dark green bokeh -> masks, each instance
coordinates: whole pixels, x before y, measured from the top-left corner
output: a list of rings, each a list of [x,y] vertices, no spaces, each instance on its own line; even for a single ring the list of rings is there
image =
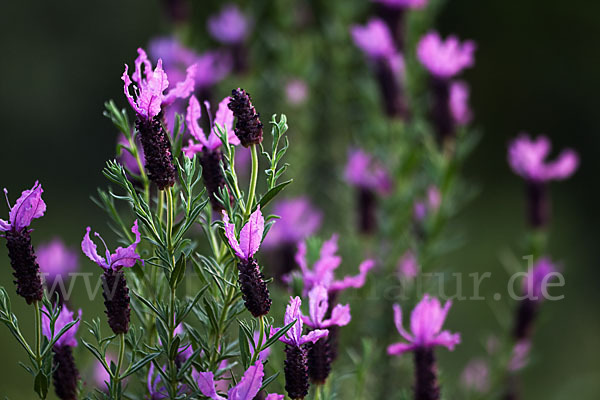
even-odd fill
[[[561,399],[577,393],[579,399],[596,399],[599,392],[597,360],[600,354],[597,336],[600,330],[598,282],[600,277],[592,247],[599,221],[593,206],[595,191],[589,187],[599,166],[596,101],[600,80],[597,73],[600,55],[594,39],[600,36],[599,3],[577,0],[569,2],[453,0],[447,3],[438,25],[443,33],[456,33],[462,38],[473,38],[478,44],[476,67],[464,75],[471,85],[475,123],[483,132],[483,140],[467,165],[465,175],[483,188],[481,194],[453,223],[452,227],[467,232],[469,243],[446,261],[451,268],[460,271],[490,271],[505,280],[499,260],[501,252],[516,243],[524,232],[522,184],[506,167],[506,145],[520,130],[548,134],[557,148],[574,147],[583,160],[579,171],[571,180],[553,185],[553,227],[550,244],[554,259],[563,260],[566,279],[565,300],[546,305],[536,337],[534,367],[525,371],[525,399]],[[147,44],[149,38],[169,28],[157,3],[143,1],[87,3],[68,1],[49,3],[29,1],[5,3],[0,21],[2,91],[0,95],[2,167],[0,186],[9,188],[12,201],[37,178],[43,183],[48,211],[42,222],[35,223],[35,244],[59,234],[76,248],[87,224],[108,232],[101,212],[89,199],[98,186],[107,185],[100,172],[105,160],[113,157],[116,134],[109,121],[102,116],[103,102],[112,97],[125,106],[120,77],[124,62],[131,63],[136,47]],[[452,308],[451,327],[462,327],[463,343],[454,353],[440,352],[447,379],[455,379],[470,356],[481,351],[480,340],[497,326],[486,302],[459,302]],[[4,327],[0,331],[4,369],[0,385],[0,395],[16,398],[32,397],[27,374],[16,363],[23,356]],[[0,283],[14,293],[3,246],[0,255],[2,270]],[[31,326],[28,308],[14,301],[26,333]],[[84,271],[96,271],[96,267],[84,261]],[[286,110],[259,110],[265,115]],[[98,313],[102,304],[93,305]],[[335,139],[336,132],[326,132]]]

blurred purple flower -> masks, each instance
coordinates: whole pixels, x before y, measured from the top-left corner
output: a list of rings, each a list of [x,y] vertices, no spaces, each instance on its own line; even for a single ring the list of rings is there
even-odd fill
[[[249,260],[258,250],[261,243],[264,230],[264,218],[258,205],[256,212],[251,214],[248,221],[241,230],[239,242],[235,235],[235,225],[229,222],[229,216],[223,211],[223,220],[225,228],[225,234],[232,249],[237,256],[243,260]]]
[[[395,57],[397,52],[392,35],[387,25],[380,18],[371,18],[365,26],[355,25],[351,26],[351,34],[355,45],[361,49],[369,58],[376,59],[389,59]]]
[[[273,209],[273,214],[280,216],[279,220],[270,230],[263,243],[264,248],[271,248],[283,244],[295,244],[316,232],[320,228],[322,217],[322,213],[313,206],[307,197],[300,197],[282,200],[277,203]]]
[[[136,159],[126,148],[130,147],[129,146],[129,142],[125,136],[125,135],[121,133],[118,138],[117,145],[122,146],[120,150],[117,155],[120,163],[132,173],[138,175],[141,173],[140,169]],[[137,147],[138,152],[143,166],[145,165],[145,159],[143,149],[140,143]]]
[[[328,328],[334,326],[346,326],[351,320],[350,308],[349,304],[344,305],[338,304],[331,310],[331,317],[328,319],[324,319],[329,309],[328,294],[328,290],[323,286],[317,285],[308,293],[309,301],[309,316],[302,316],[302,321],[312,329],[319,328]]]
[[[254,354],[254,347],[259,347],[258,346],[260,337],[260,332],[256,331],[255,331],[253,335],[253,338],[254,346],[250,343],[249,344],[250,352],[253,357]],[[262,362],[266,362],[271,352],[271,348],[269,347],[259,353],[258,359]],[[270,337],[269,333],[265,331],[265,334],[263,338],[262,342],[263,346]]]
[[[487,362],[481,359],[473,359],[466,366],[461,375],[461,383],[465,388],[482,394],[488,392],[490,388],[490,370]]]
[[[430,185],[427,189],[427,193],[426,200],[419,200],[414,202],[413,209],[413,215],[416,221],[422,222],[427,216],[431,214],[435,214],[439,209],[442,201],[441,194],[438,188],[434,185]]]
[[[66,277],[77,270],[79,266],[78,253],[74,250],[67,247],[60,239],[56,238],[50,242],[40,245],[37,251],[37,259],[42,273],[48,281],[53,281],[58,277]]]
[[[556,160],[548,163],[546,159],[551,149],[551,144],[549,139],[542,135],[533,141],[527,134],[523,133],[510,143],[508,153],[508,161],[510,166],[514,172],[529,181],[542,182],[553,180],[562,180],[571,176],[577,169],[579,162],[578,156],[573,150],[569,149],[563,150]]]
[[[442,307],[438,299],[430,296],[426,294],[413,310],[411,314],[411,322],[410,324],[412,333],[407,332],[402,325],[402,314],[400,306],[394,303],[394,320],[397,330],[408,343],[401,342],[390,345],[387,350],[388,354],[393,355],[400,355],[406,352],[424,348],[430,348],[434,346],[442,346],[447,347],[450,351],[454,349],[455,345],[460,343],[460,334],[456,333],[452,334],[448,331],[441,331],[442,326],[446,318],[447,313],[451,305],[450,300]]]
[[[285,92],[286,98],[289,103],[293,105],[299,105],[303,104],[306,100],[308,96],[308,87],[305,81],[301,79],[290,79],[286,84],[285,88]]]
[[[462,81],[455,81],[450,84],[449,102],[449,106],[454,122],[458,125],[466,125],[471,121],[473,116],[468,104],[469,98],[469,88],[466,82]]]
[[[448,79],[460,73],[464,68],[471,67],[474,63],[474,58],[473,54],[476,47],[473,41],[467,40],[461,44],[456,36],[449,36],[444,42],[437,32],[429,32],[420,40],[417,46],[417,57],[432,75],[440,79]]]
[[[147,378],[147,387],[149,395],[150,396],[148,400],[156,400],[165,399],[169,397],[168,393],[162,381],[160,374],[155,368],[154,364],[150,362]]]
[[[197,381],[198,386],[203,395],[213,400],[253,400],[260,390],[263,381],[264,373],[264,366],[259,359],[255,364],[250,366],[243,375],[238,384],[228,390],[227,398],[218,395],[215,388],[214,375],[212,372],[199,372],[193,375]],[[283,395],[271,394],[266,399],[273,400],[283,399]]]
[[[286,326],[295,320],[294,325],[278,340],[290,346],[299,347],[306,343],[314,343],[321,338],[327,337],[329,331],[326,329],[316,329],[311,331],[305,335],[302,334],[303,330],[303,316],[300,308],[301,306],[301,299],[298,297],[290,297],[290,302],[287,306],[284,318],[284,326]],[[271,336],[272,336],[281,328],[271,328]]]
[[[214,122],[210,117],[210,104],[206,100],[204,104],[209,116],[210,125],[210,131],[208,138],[198,123],[201,116],[201,107],[199,102],[193,94],[190,98],[186,116],[186,123],[191,135],[197,140],[196,144],[191,138],[187,147],[182,148],[187,157],[192,158],[196,153],[201,152],[203,148],[213,151],[221,146],[222,144],[217,127],[217,123],[227,134],[228,142],[234,145],[239,145],[239,140],[233,131],[233,123],[234,119],[233,112],[227,106],[230,98],[226,97],[219,103]]]
[[[220,13],[209,17],[207,24],[208,31],[213,38],[224,44],[238,44],[245,41],[245,40],[248,35],[251,25],[249,20],[235,4],[227,3],[229,4],[224,5]]]
[[[31,189],[23,191],[13,207],[11,207],[7,197],[8,191],[4,189],[5,194],[10,211],[8,221],[0,220],[0,231],[8,232],[9,230],[16,233],[21,231],[30,225],[33,219],[39,218],[43,216],[46,210],[46,204],[41,198],[43,191],[41,184],[37,181],[36,181]]]
[[[233,67],[233,61],[230,55],[225,52],[216,50],[214,51],[208,51],[199,55],[195,60],[197,67],[196,80],[196,84],[199,89],[205,89],[216,84],[225,78],[231,71]]]
[[[54,324],[54,330],[52,330],[49,315],[50,313],[44,305],[42,308],[42,331],[44,335],[50,341],[67,325],[75,320],[74,313],[67,308],[65,304],[61,308],[59,315]],[[65,346],[76,347],[78,344],[77,340],[75,336],[80,325],[82,311],[81,308],[78,312],[78,321],[67,330],[63,335],[59,337],[54,346]]]
[[[524,278],[522,287],[523,293],[527,295],[529,300],[538,301],[544,300],[544,293],[546,292],[546,288],[550,280],[556,277],[557,269],[552,261],[548,257],[543,257],[536,262],[528,272],[526,277]]]
[[[147,120],[151,120],[160,113],[162,106],[171,104],[178,98],[186,98],[193,92],[196,70],[196,65],[188,66],[186,72],[186,78],[182,81],[178,82],[168,93],[164,93],[167,89],[169,85],[168,77],[162,66],[162,59],[158,59],[156,67],[152,72],[152,65],[144,49],[138,48],[138,56],[135,62],[135,70],[131,78],[129,76],[127,63],[125,66],[125,70],[122,76],[124,84],[124,91],[129,103],[140,118]],[[135,98],[130,94],[129,87],[133,80],[136,84],[134,90]]]
[[[328,241],[324,242],[321,248],[319,258],[314,264],[312,269],[309,269],[306,257],[307,249],[306,242],[300,242],[298,246],[298,250],[295,257],[296,261],[300,267],[302,278],[304,282],[304,289],[306,293],[315,286],[320,285],[324,286],[331,292],[336,292],[344,290],[351,287],[356,288],[362,287],[365,283],[367,274],[375,265],[374,260],[368,259],[362,262],[359,267],[359,274],[354,276],[347,276],[340,280],[335,280],[334,272],[340,265],[342,260],[340,256],[336,255],[338,236],[334,234]]]
[[[407,250],[402,256],[399,260],[397,266],[397,273],[400,280],[412,280],[417,276],[419,268],[417,258],[412,250]]]
[[[360,149],[351,149],[349,153],[348,161],[345,168],[345,178],[347,182],[360,188],[374,190],[383,196],[390,193],[392,186],[392,182],[388,173],[384,167],[369,154]]]
[[[427,4],[429,0],[373,0],[374,2],[382,4],[392,8],[399,8],[403,9],[405,8],[420,9],[424,8]]]
[[[132,244],[125,248],[119,247],[116,249],[115,253],[111,254],[102,238],[98,233],[94,233],[103,243],[105,247],[105,258],[98,255],[96,244],[91,240],[90,235],[91,228],[87,226],[85,235],[81,245],[82,251],[89,258],[104,269],[106,270],[110,269],[117,271],[124,267],[133,267],[138,260],[143,266],[144,262],[139,255],[135,253],[137,245],[141,242],[141,236],[138,227],[137,219],[135,220],[130,232],[135,234],[135,240]]]
[[[512,372],[518,371],[524,368],[529,362],[529,356],[531,347],[531,343],[529,339],[525,339],[519,341],[514,345],[511,358],[508,365],[508,370]]]
[[[101,390],[105,392],[109,389],[107,384],[110,380],[110,376],[100,361],[95,361],[94,365],[93,376],[96,387]],[[105,357],[106,363],[110,366],[111,363],[116,363],[117,357],[113,353],[107,352]]]

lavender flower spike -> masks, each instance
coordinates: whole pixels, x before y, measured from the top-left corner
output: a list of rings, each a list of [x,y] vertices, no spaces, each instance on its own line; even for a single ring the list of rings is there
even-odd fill
[[[251,214],[248,221],[241,230],[239,242],[235,235],[235,226],[229,222],[229,217],[223,210],[223,219],[225,230],[225,234],[232,249],[238,258],[239,282],[246,308],[256,317],[268,314],[272,302],[270,298],[269,292],[258,264],[253,257],[260,247],[264,230],[264,218],[258,206],[255,212]]]
[[[448,331],[440,332],[448,311],[451,305],[450,300],[446,302],[443,309],[438,299],[425,295],[413,310],[411,316],[411,334],[404,330],[402,323],[402,315],[400,305],[394,304],[394,320],[397,330],[409,343],[398,343],[390,345],[386,351],[391,355],[400,355],[409,351],[414,351],[415,373],[415,399],[422,400],[438,400],[440,396],[440,391],[438,386],[435,359],[433,347],[439,345],[444,346],[451,350],[461,341],[458,333],[452,334]]]
[[[60,293],[59,301],[65,300],[66,294],[63,289],[64,289],[63,281],[68,278],[70,274],[74,273],[79,267],[78,255],[75,250],[68,248],[60,239],[56,238],[50,242],[39,246],[37,252],[37,256],[42,274],[45,278],[48,287],[48,291],[52,294],[56,292]]]
[[[24,190],[13,207],[8,204],[10,210],[8,221],[0,219],[0,232],[6,232],[0,235],[6,237],[8,252],[17,289],[17,294],[24,298],[28,304],[42,300],[43,294],[43,287],[39,272],[39,268],[31,241],[29,226],[33,219],[42,217],[47,207],[41,197],[43,191],[41,186],[37,180],[31,190]],[[6,197],[8,192],[4,189]]]
[[[53,365],[54,369],[53,376],[53,384],[58,398],[62,400],[77,400],[79,374],[72,353],[72,347],[76,347],[78,343],[75,337],[78,329],[81,318],[81,310],[79,310],[78,321],[67,330],[55,343],[53,347]],[[52,329],[48,311],[45,307],[43,307],[42,320],[42,332],[50,342],[65,326],[73,321],[73,312],[69,311],[66,306],[63,305]]]
[[[449,36],[444,42],[437,32],[429,32],[420,40],[417,46],[417,57],[419,60],[435,78],[446,80],[451,78],[461,72],[464,68],[471,67],[474,63],[473,54],[476,48],[474,41],[468,40],[461,44],[455,36]]]
[[[383,58],[384,59],[388,59],[396,55],[396,50],[390,30],[381,19],[373,18],[365,26],[355,25],[351,28],[351,33],[354,43],[369,57],[373,59]]]
[[[264,375],[264,366],[260,360],[253,365],[251,365],[243,375],[238,384],[229,389],[227,398],[218,395],[215,387],[214,376],[213,372],[200,372],[194,375],[197,381],[198,387],[203,395],[213,400],[253,400],[260,390]],[[283,400],[283,395],[271,394],[267,396],[267,400]]]
[[[343,306],[339,304],[334,307],[331,311],[331,315],[329,319],[324,319],[329,310],[328,293],[326,288],[320,285],[313,288],[309,293],[309,317],[302,316],[302,321],[312,328],[330,328],[336,326],[345,326],[351,321],[350,306],[347,304]],[[312,381],[318,384],[323,384],[326,380],[331,370],[331,364],[333,360],[331,339],[333,331],[331,331],[327,338],[320,339],[312,344],[308,344],[308,367],[309,375]]]
[[[129,329],[130,313],[130,302],[129,291],[122,267],[132,267],[139,261],[143,266],[143,261],[139,255],[135,253],[137,245],[141,242],[141,237],[136,219],[131,230],[135,237],[135,242],[125,248],[120,247],[116,249],[115,253],[111,254],[106,246],[105,257],[98,256],[95,243],[90,238],[90,227],[87,227],[86,233],[82,242],[82,252],[105,270],[102,276],[104,302],[109,325],[115,334],[127,333]],[[95,234],[104,243],[99,234]]]
[[[527,134],[522,134],[510,143],[508,153],[508,162],[513,171],[525,179],[527,187],[528,209],[528,217],[530,225],[535,228],[541,228],[548,224],[550,217],[550,199],[547,193],[546,183],[552,180],[562,180],[571,176],[577,169],[579,162],[578,155],[571,149],[563,150],[555,161],[547,162],[546,158],[550,152],[551,146],[549,139],[545,136],[540,136],[536,139],[531,140]]]
[[[284,324],[287,325],[295,321],[294,325],[279,340],[286,344],[286,358],[284,366],[284,370],[286,383],[285,387],[290,398],[295,399],[302,399],[308,394],[309,382],[307,358],[306,348],[302,345],[309,343],[314,343],[328,335],[328,330],[315,329],[305,335],[302,334],[303,327],[301,307],[301,300],[298,296],[294,298],[290,298],[290,302],[286,309],[284,320]],[[271,336],[279,330],[271,328]]]
[[[237,120],[235,129],[235,133],[244,147],[249,147],[249,146],[262,143],[263,137],[263,125],[259,119],[259,115],[252,104],[252,101],[250,96],[244,89],[239,88],[232,90],[232,95],[228,106],[233,112]]]

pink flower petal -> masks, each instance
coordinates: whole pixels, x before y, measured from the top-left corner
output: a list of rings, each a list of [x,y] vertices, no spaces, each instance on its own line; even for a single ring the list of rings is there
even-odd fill
[[[229,390],[228,395],[228,400],[253,400],[258,393],[262,385],[262,380],[264,375],[262,362],[259,359],[255,364],[249,367],[238,384]]]
[[[212,372],[199,372],[196,374],[194,374],[194,379],[195,378],[199,388],[203,395],[208,397],[213,400],[227,400],[223,397],[218,395],[216,392],[214,380],[214,376]]]
[[[93,261],[100,266],[106,269],[110,267],[107,264],[106,260],[97,253],[97,247],[95,243],[91,240],[90,235],[91,228],[87,226],[86,230],[86,234],[85,234],[81,244],[81,248],[84,254]]]
[[[387,353],[390,355],[400,355],[409,351],[415,350],[416,346],[412,344],[399,342],[391,345],[387,347]]]
[[[307,335],[303,335],[298,342],[299,346],[309,342],[314,343],[320,339],[328,336],[329,331],[325,329],[324,330],[318,329],[317,330],[313,330],[308,333]]]
[[[326,328],[335,325],[340,326],[344,326],[348,324],[351,320],[350,308],[349,304],[344,305],[338,304],[333,308],[330,319],[326,320],[321,323],[321,327]]]
[[[46,205],[42,198],[43,189],[37,180],[31,190],[24,190],[10,211],[9,216],[9,220],[13,230],[18,231],[30,225],[32,220],[43,216],[46,210]]]
[[[340,281],[335,281],[331,284],[329,289],[333,291],[337,291],[352,287],[353,288],[358,288],[362,287],[365,283],[367,274],[375,265],[375,260],[365,260],[360,264],[359,269],[359,274],[355,276],[349,276],[344,278]]]
[[[223,221],[225,229],[225,234],[231,247],[236,255],[242,259],[246,259],[245,255],[240,247],[235,235],[235,225],[229,222],[229,218],[225,211],[222,212],[223,217]]]
[[[256,211],[250,215],[249,221],[245,224],[240,233],[240,247],[245,259],[252,257],[258,250],[261,242],[264,230],[264,220],[259,205]]]

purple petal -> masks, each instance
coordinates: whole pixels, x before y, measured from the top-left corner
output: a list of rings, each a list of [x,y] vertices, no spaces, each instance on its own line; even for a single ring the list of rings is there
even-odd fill
[[[448,79],[461,72],[464,68],[471,67],[474,63],[474,58],[473,54],[476,46],[473,41],[466,41],[461,45],[457,38],[451,35],[444,42],[437,32],[428,32],[419,42],[417,48],[417,58],[428,70],[433,75],[442,79]]]
[[[331,314],[331,318],[322,322],[321,326],[326,328],[335,325],[340,326],[344,326],[348,324],[351,320],[350,308],[349,304],[344,305],[338,304],[333,309]]]
[[[253,365],[249,367],[238,384],[229,390],[228,395],[228,400],[253,400],[258,393],[262,385],[262,380],[264,375],[262,362],[259,360]]]
[[[450,86],[450,90],[449,107],[453,118],[456,124],[461,125],[466,125],[472,120],[472,113],[469,107],[468,100],[469,102],[469,86],[463,81],[455,81]]]
[[[328,309],[328,293],[326,288],[322,285],[318,285],[309,291],[309,313],[311,322],[310,326],[321,327],[323,320]]]
[[[265,400],[284,400],[285,395],[274,394],[276,393],[272,393],[267,395]]]
[[[369,57],[374,58],[389,57],[395,54],[396,50],[390,30],[383,20],[376,18],[372,18],[365,26],[355,25],[351,28],[351,35],[355,44]]]
[[[119,267],[133,267],[139,259],[143,266],[143,261],[139,255],[135,252],[137,246],[141,240],[141,236],[139,232],[137,219],[135,220],[133,225],[131,231],[135,236],[135,240],[132,244],[125,248],[120,247],[116,249],[115,253],[111,255],[110,260],[110,267],[115,270],[119,269]]]
[[[0,231],[6,231],[10,230],[10,224],[7,222],[1,219],[0,220]]]
[[[328,336],[329,331],[326,329],[320,330],[322,329],[318,329],[316,330],[311,331],[307,334],[302,336],[298,342],[298,345],[302,345],[309,342],[314,343],[320,339]]]
[[[21,229],[30,225],[32,220],[43,216],[47,206],[41,197],[43,189],[37,180],[31,190],[24,190],[10,211],[9,216],[9,220],[13,230],[20,231]]]
[[[63,305],[55,322],[54,329],[54,337],[52,334],[50,320],[48,316],[50,313],[44,305],[42,311],[42,332],[46,338],[50,341],[68,324],[75,320],[73,312],[68,310],[67,305]],[[79,321],[72,326],[56,341],[55,345],[60,346],[65,346],[76,347],[78,344],[77,340],[75,336],[79,327],[81,316],[81,308],[78,312]]]
[[[416,346],[412,344],[399,342],[388,346],[387,351],[388,355],[400,355],[409,351],[415,350]]]
[[[195,78],[197,67],[196,63],[187,68],[186,73],[186,77],[184,81],[178,82],[175,86],[164,98],[162,102],[163,105],[169,105],[174,102],[178,98],[185,98],[189,96],[194,90],[195,84]]]
[[[129,90],[129,86],[130,86],[132,82],[128,74],[128,66],[129,65],[125,64],[125,69],[122,75],[121,79],[123,80],[124,84],[124,93],[130,105],[134,110],[137,114],[142,114],[143,111],[139,108],[136,102],[133,97],[130,93]]]
[[[208,397],[213,400],[225,400],[225,397],[219,396],[216,392],[214,380],[214,376],[212,372],[199,372],[196,374],[194,374],[194,378],[196,379],[198,386],[203,395]]]
[[[78,253],[74,250],[68,247],[59,239],[55,239],[50,242],[43,244],[37,247],[36,252],[38,262],[40,267],[40,271],[46,276],[49,281],[53,281],[57,276],[65,277],[79,268]]]
[[[375,261],[370,259],[362,262],[359,267],[359,275],[346,277],[340,281],[334,281],[331,285],[329,289],[333,291],[338,291],[343,290],[350,287],[354,288],[358,288],[362,287],[365,283],[367,274],[375,265]]]
[[[231,247],[234,251],[237,256],[242,259],[246,259],[246,257],[242,251],[238,242],[235,236],[235,225],[229,222],[229,218],[225,211],[222,212],[223,217],[223,221],[225,229],[225,234]]]
[[[393,305],[394,315],[394,322],[396,327],[398,331],[407,341],[411,342],[413,341],[413,337],[403,328],[402,319],[402,311],[400,305],[396,304]]]
[[[192,139],[189,139],[188,146],[182,148],[182,150],[186,156],[187,157],[191,159],[193,158],[195,154],[200,153],[204,147],[202,144],[198,144],[193,142]]]
[[[258,206],[256,211],[250,215],[248,222],[245,224],[240,233],[240,247],[246,259],[250,258],[258,251],[262,238],[264,230],[264,219],[259,206]]]
[[[443,331],[438,335],[434,339],[430,344],[433,345],[440,345],[446,347],[450,350],[454,350],[455,345],[459,344],[461,341],[460,334],[458,333],[451,334],[449,331]]]
[[[576,152],[570,149],[566,149],[559,156],[556,161],[552,162],[547,165],[547,170],[546,174],[548,179],[562,180],[568,178],[575,172],[578,167],[579,163],[579,158]]]
[[[293,344],[298,345],[301,338],[302,334],[303,323],[302,323],[300,307],[301,307],[301,301],[300,297],[296,296],[297,297],[290,297],[290,302],[287,306],[284,318],[284,324],[287,325],[296,319],[296,323],[288,330],[285,335]],[[285,342],[282,337],[280,340]]]
[[[201,117],[202,113],[200,104],[196,97],[192,95],[189,100],[189,104],[187,109],[186,118],[186,122],[191,135],[199,142],[206,147],[208,143],[203,129],[199,126],[198,121]]]
[[[162,67],[162,60],[159,59],[155,69],[148,78],[144,85],[139,88],[138,104],[139,108],[144,112],[141,114],[150,119],[154,117],[160,113],[162,101],[163,101],[163,92],[167,89],[169,84],[167,76]]]
[[[247,35],[250,27],[250,23],[247,18],[236,5],[228,4],[222,10],[219,14],[210,16],[207,22],[207,27],[208,31],[213,38],[225,44],[233,44],[243,42]]]
[[[86,230],[86,234],[85,234],[81,244],[81,248],[84,254],[93,261],[100,266],[105,269],[109,268],[108,264],[104,258],[98,255],[97,251],[97,247],[95,243],[90,239],[90,234],[91,228],[87,226]]]

